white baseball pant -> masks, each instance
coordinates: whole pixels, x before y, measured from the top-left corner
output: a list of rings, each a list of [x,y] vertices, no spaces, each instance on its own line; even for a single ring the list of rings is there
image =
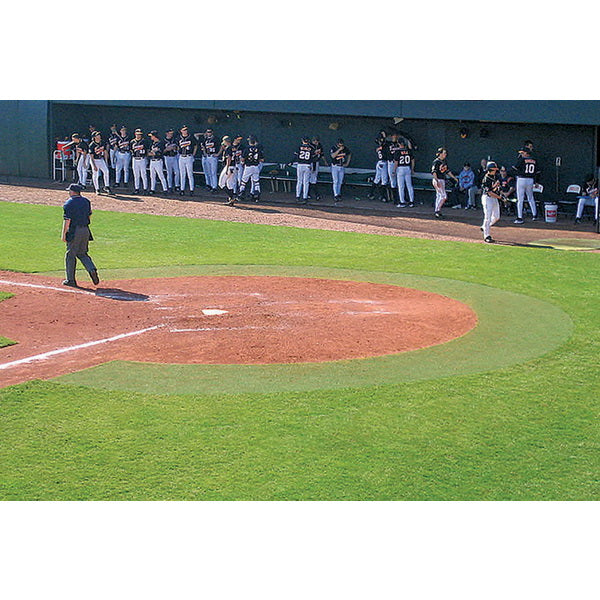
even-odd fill
[[[331,169],[333,184],[333,192],[334,196],[341,196],[341,190],[344,178],[345,170],[344,166],[332,165]]]
[[[484,239],[490,235],[490,228],[500,219],[500,207],[497,199],[485,194],[482,197],[482,205],[484,214],[484,218],[482,226]]]
[[[251,182],[251,194],[260,194],[260,170],[259,165],[249,165],[244,167],[241,184],[240,191],[240,195],[244,192],[246,185],[249,179]]]
[[[317,161],[316,163],[312,163],[311,168],[309,184],[315,184],[317,183],[319,168],[319,164]]]
[[[296,198],[302,198],[306,200],[308,198],[311,173],[312,168],[311,164],[299,163],[297,165],[297,175]]]
[[[406,186],[408,193],[410,205],[414,203],[414,190],[412,182],[412,174],[411,167],[407,166],[399,166],[397,169],[397,183],[399,191],[399,202],[404,204],[404,190]]]
[[[160,179],[163,191],[163,192],[168,189],[167,182],[163,172],[163,163],[162,159],[150,159],[150,186],[152,191],[156,191],[156,183],[157,175],[159,179]]]
[[[202,166],[203,172],[205,177],[206,185],[212,189],[216,188],[218,184],[218,179],[217,175],[218,167],[218,158],[215,156],[202,156]]]
[[[103,159],[93,159],[92,172],[92,179],[96,192],[98,192],[100,188],[99,183],[99,179],[100,173],[102,173],[105,187],[109,187],[110,183],[110,177],[108,167],[105,160]],[[97,168],[94,171],[94,165]]]
[[[518,177],[516,185],[518,219],[523,219],[523,209],[525,196],[527,198],[533,217],[537,217],[537,210],[533,192],[534,178],[528,178]]]
[[[433,184],[436,191],[435,206],[435,213],[440,211],[447,198],[444,179],[433,179]]]
[[[173,189],[175,187],[179,187],[180,183],[179,162],[177,156],[165,156],[164,159],[165,163],[165,167],[167,174],[167,180],[169,189]]]
[[[235,192],[236,186],[236,173],[235,166],[231,166],[229,167],[225,167],[220,177],[224,178],[224,183],[225,183],[224,187]]]
[[[147,171],[147,162],[145,158],[137,158],[133,157],[133,165],[134,185],[136,190],[140,190],[140,178],[143,185],[143,189],[147,190],[148,186],[146,169]]]
[[[190,191],[193,191],[195,186],[194,182],[193,167],[194,160],[194,156],[180,156],[179,159],[180,183],[180,187],[181,191],[185,191],[186,179],[187,178]]]
[[[388,166],[387,161],[382,160],[376,163],[374,183],[377,184],[387,185],[389,180],[388,173]]]
[[[128,152],[116,151],[116,165],[115,182],[120,185],[121,179],[121,173],[124,172],[124,178],[123,180],[126,185],[129,181],[129,171],[131,159],[131,154]]]
[[[117,161],[116,156],[116,150],[112,147],[109,152],[110,166],[114,169],[116,170]]]
[[[577,209],[576,218],[581,219],[583,214],[584,208],[586,206],[595,206],[595,219],[598,215],[599,197],[594,198],[587,196],[583,196],[579,198]]]
[[[90,158],[89,154],[81,154],[78,159],[77,164],[78,181],[79,185],[85,186],[87,182],[87,172],[89,165]]]
[[[387,168],[389,181],[392,188],[396,188],[397,184],[396,172],[396,168],[395,161],[387,161]]]
[[[244,167],[241,163],[237,163],[235,166],[235,182],[236,190],[239,192],[241,185]]]

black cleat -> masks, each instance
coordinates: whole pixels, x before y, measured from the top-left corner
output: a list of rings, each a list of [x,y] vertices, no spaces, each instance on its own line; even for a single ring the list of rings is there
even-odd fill
[[[90,277],[93,283],[97,286],[99,283],[99,278],[97,270],[93,270],[89,272]]]
[[[484,240],[485,243],[494,243],[494,241],[492,237],[490,236],[486,236]]]
[[[435,218],[439,219],[443,219],[443,216],[441,212],[440,211],[436,211],[435,214]]]
[[[78,286],[76,282],[77,281],[65,280],[62,283],[63,285],[71,287],[78,287]]]

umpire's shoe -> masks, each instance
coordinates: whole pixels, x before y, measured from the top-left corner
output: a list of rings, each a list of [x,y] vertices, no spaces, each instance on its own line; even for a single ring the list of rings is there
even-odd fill
[[[71,287],[78,287],[77,282],[73,280],[64,280],[62,283],[63,285]]]
[[[100,282],[97,270],[93,270],[89,272],[90,277],[93,283],[97,286],[99,283]]]

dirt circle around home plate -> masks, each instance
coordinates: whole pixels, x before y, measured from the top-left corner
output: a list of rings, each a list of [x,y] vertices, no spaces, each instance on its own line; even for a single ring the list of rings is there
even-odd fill
[[[1,304],[9,326],[2,333],[19,343],[2,349],[2,363],[48,353],[48,358],[22,363],[22,370],[38,377],[57,375],[114,360],[185,364],[258,364],[320,362],[373,357],[410,351],[445,343],[469,332],[477,323],[477,314],[464,303],[438,294],[394,285],[355,281],[297,277],[250,276],[204,276],[123,280],[102,282],[96,291],[90,286],[77,290],[60,288],[55,281],[45,282],[38,277],[20,275],[18,279],[36,281],[39,287],[16,287],[10,291],[15,295]]]

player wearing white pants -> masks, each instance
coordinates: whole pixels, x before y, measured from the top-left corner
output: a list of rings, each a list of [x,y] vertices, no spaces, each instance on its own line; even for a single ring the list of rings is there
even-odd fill
[[[533,192],[534,180],[533,178],[528,178],[518,177],[516,183],[517,205],[517,213],[519,221],[523,219],[523,210],[525,197],[527,198],[532,214],[533,219],[537,217],[537,209]]]
[[[100,193],[99,176],[102,173],[104,184],[104,188],[106,192],[110,193],[110,177],[109,170],[107,165],[109,148],[102,140],[100,132],[94,132],[92,138],[93,140],[89,148],[90,152],[89,155],[92,172],[92,177],[93,183],[96,193]]]
[[[344,140],[340,138],[335,146],[332,147],[330,151],[334,201],[337,203],[341,201],[341,193],[345,172],[345,168],[349,165],[351,158],[351,153],[349,148],[345,144]]]
[[[315,155],[315,148],[310,141],[310,136],[307,135],[302,137],[301,143],[298,149],[295,153],[296,161],[297,180],[296,189],[296,201],[302,204],[306,204],[309,195],[310,185],[310,180],[313,167],[313,163]]]
[[[595,208],[594,214],[597,221],[598,217],[599,207],[598,185],[598,181],[593,175],[589,175],[586,179],[585,183],[581,186],[582,196],[578,197],[578,202],[575,223],[580,223],[585,206],[594,206]]]
[[[187,180],[190,192],[192,197],[195,186],[193,171],[194,160],[198,145],[194,138],[189,133],[189,127],[183,126],[180,130],[180,136],[178,140],[179,158],[180,188],[180,195],[183,196],[185,191],[186,181]]]
[[[392,199],[393,201],[395,195],[394,191],[398,186],[397,177],[398,153],[400,149],[400,145],[398,139],[398,133],[394,131],[390,136],[391,139],[385,142],[386,148],[384,154],[387,159],[387,167],[389,184],[391,189]]]
[[[178,162],[180,178],[180,194],[183,195],[186,187],[186,180],[190,191],[190,195],[194,191],[195,187],[194,177],[193,172],[194,156],[190,155],[184,156],[180,154]]]
[[[147,159],[142,157],[133,157],[133,166],[134,184],[136,193],[140,193],[141,189],[140,186],[140,182],[143,186],[144,191],[148,190],[147,170]]]
[[[409,206],[414,206],[414,190],[412,182],[412,172],[414,168],[414,159],[411,151],[406,145],[404,139],[399,141],[399,149],[396,153],[396,161],[395,159],[398,192],[399,196],[398,207],[405,206],[404,193],[405,186],[408,191],[409,201]]]
[[[85,187],[87,183],[87,173],[90,165],[88,152],[79,155],[79,158],[77,164],[78,181],[79,185]]]
[[[532,219],[536,221],[537,215],[537,209],[534,196],[533,189],[535,178],[539,173],[537,166],[537,161],[531,154],[531,149],[526,146],[519,151],[519,157],[516,164],[512,168],[516,173],[517,179],[516,184],[517,206],[517,218],[513,223],[518,224],[523,224],[523,208],[525,196],[527,198],[532,214]]]
[[[208,128],[199,138],[199,143],[202,155],[202,167],[206,185],[213,193],[217,191],[218,187],[218,151],[219,153],[218,143],[211,128]]]
[[[384,185],[384,186],[388,185],[389,180],[388,171],[388,166],[387,161],[380,160],[376,163],[374,183],[378,185]]]
[[[109,156],[110,162],[109,166],[114,170],[116,170],[116,151],[117,151],[119,135],[117,129],[117,127],[114,123],[111,127],[111,132],[108,138]]]
[[[485,243],[493,243],[494,241],[491,236],[490,229],[500,218],[500,208],[499,204],[500,194],[500,182],[498,174],[498,168],[495,162],[489,162],[487,165],[487,171],[482,181],[482,205],[484,214],[484,218],[482,228]]]
[[[313,153],[314,152],[312,160],[310,177],[309,188],[309,198],[314,190],[314,196],[316,200],[320,200],[321,198],[318,188],[318,177],[320,162],[323,161],[325,167],[327,165],[324,150],[319,138],[317,136],[313,136],[311,143],[313,147]]]
[[[119,186],[121,182],[121,177],[123,174],[123,181],[126,186],[129,181],[129,172],[131,161],[130,145],[131,141],[127,134],[127,128],[123,125],[119,131],[119,137],[117,142],[116,161],[115,183],[115,187]]]
[[[459,181],[457,179],[449,169],[446,160],[447,156],[447,152],[446,148],[441,147],[436,150],[436,158],[433,162],[431,169],[432,175],[432,183],[436,192],[435,205],[435,218],[443,218],[441,211],[442,207],[447,199],[447,194],[445,185],[447,176],[452,177],[455,181]]]
[[[164,143],[159,138],[158,131],[154,130],[148,134],[151,140],[151,145],[149,150],[150,164],[150,193],[154,194],[156,187],[157,176],[160,179],[163,191],[165,193],[168,189],[167,183],[163,171],[163,161]]]
[[[168,129],[165,134],[164,142],[164,159],[168,188],[171,193],[175,188],[178,189],[180,185],[179,165],[178,154],[178,146],[175,138],[173,129]]]
[[[239,192],[240,197],[244,194],[248,180],[251,180],[251,197],[257,202],[260,198],[260,166],[264,160],[262,148],[258,143],[257,138],[252,135],[248,137],[249,146],[244,149],[242,154],[243,172]]]

